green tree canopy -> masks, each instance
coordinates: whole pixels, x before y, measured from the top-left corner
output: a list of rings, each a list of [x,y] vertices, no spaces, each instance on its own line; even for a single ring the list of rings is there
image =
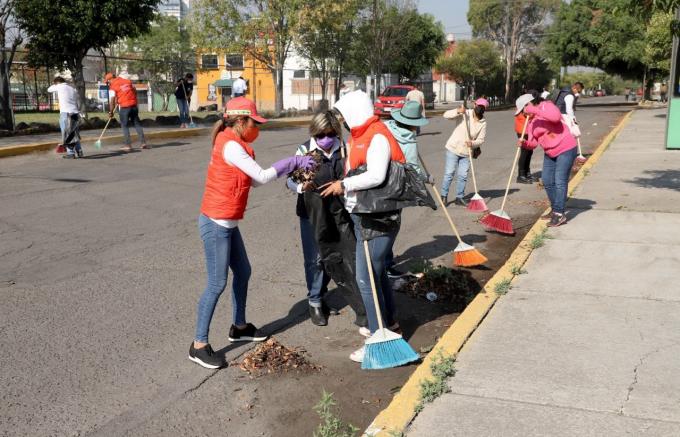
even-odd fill
[[[401,15],[400,21],[402,31],[399,35],[399,52],[388,66],[388,71],[399,74],[401,79],[415,79],[419,76],[433,67],[446,46],[445,35],[442,24],[429,14],[420,14],[416,9],[404,11]]]
[[[469,90],[469,94],[473,95],[478,94],[496,95],[502,90],[498,80],[503,69],[500,59],[500,52],[493,42],[485,40],[472,40],[470,41],[460,41],[452,55],[440,59],[436,66],[436,70],[453,78],[460,84],[464,85]]]
[[[56,1],[51,0],[23,0],[16,2],[15,13],[17,22],[28,36],[29,61],[32,65],[53,67],[61,70],[66,66],[72,73],[82,102],[85,102],[85,85],[83,75],[83,60],[90,49],[102,49],[121,38],[136,36],[148,30],[159,0],[99,0],[95,2],[84,0]]]

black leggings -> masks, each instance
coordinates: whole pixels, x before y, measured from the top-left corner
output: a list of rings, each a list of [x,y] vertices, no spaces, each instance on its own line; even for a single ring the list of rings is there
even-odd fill
[[[531,176],[530,164],[533,153],[533,151],[525,148],[521,148],[520,157],[518,163],[518,176],[527,177]],[[517,134],[518,138],[520,137],[520,134]]]

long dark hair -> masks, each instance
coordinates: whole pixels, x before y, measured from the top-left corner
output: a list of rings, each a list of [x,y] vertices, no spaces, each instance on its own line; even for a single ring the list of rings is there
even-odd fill
[[[476,117],[478,120],[482,120],[484,118],[485,108],[486,110],[485,106],[480,105],[476,105],[474,108],[474,112]]]

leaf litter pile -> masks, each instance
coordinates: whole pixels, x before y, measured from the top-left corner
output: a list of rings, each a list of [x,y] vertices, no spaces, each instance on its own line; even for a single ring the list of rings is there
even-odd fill
[[[426,299],[434,303],[442,303],[452,305],[454,311],[462,311],[472,300],[480,290],[479,284],[473,278],[469,271],[460,269],[454,269],[443,266],[434,266],[428,260],[422,267],[415,270],[421,272],[412,279],[404,284],[399,290],[412,297]]]
[[[320,366],[310,363],[304,356],[305,350],[301,348],[291,349],[286,347],[273,338],[270,339],[260,344],[250,352],[246,353],[239,366],[244,371],[253,376],[260,376],[268,374],[280,374],[287,373],[292,371],[306,373],[320,370]]]

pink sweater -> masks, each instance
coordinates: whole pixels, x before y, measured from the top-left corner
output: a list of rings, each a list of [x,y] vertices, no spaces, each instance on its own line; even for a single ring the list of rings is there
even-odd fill
[[[527,127],[528,139],[523,146],[529,149],[534,149],[540,144],[546,155],[553,158],[577,146],[577,142],[570,132],[569,128],[562,120],[560,111],[556,105],[550,101],[545,101],[536,106],[527,106],[525,112],[534,116],[531,119]]]

